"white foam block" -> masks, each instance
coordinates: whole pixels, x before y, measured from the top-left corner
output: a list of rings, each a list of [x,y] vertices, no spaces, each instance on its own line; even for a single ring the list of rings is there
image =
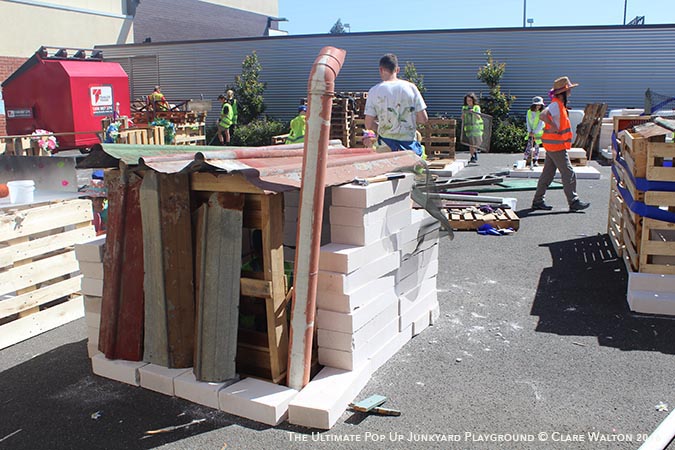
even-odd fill
[[[422,268],[418,271],[413,273],[400,281],[396,284],[395,288],[397,295],[403,294],[413,289],[427,279],[435,277],[438,273],[438,259],[431,261],[427,266]]]
[[[370,370],[367,363],[353,371],[348,371],[327,367],[321,370],[314,379],[303,388],[290,403],[288,408],[289,416],[288,420],[291,424],[320,429],[330,429],[337,421],[346,409],[349,403],[353,401],[370,379]]]
[[[414,176],[411,174],[404,174],[404,178],[389,181],[374,183],[364,186],[349,184],[333,187],[331,203],[334,206],[341,206],[367,208],[383,203],[388,199],[402,195],[411,191],[414,183]]]
[[[88,241],[74,245],[77,260],[81,262],[87,261],[88,262],[102,262],[105,248],[105,243],[106,235],[98,236]]]
[[[216,409],[219,409],[219,400],[218,393],[222,388],[231,384],[231,382],[219,383],[203,382],[197,381],[192,369],[174,378],[174,388],[175,396],[203,405]]]
[[[320,270],[343,273],[346,274],[366,265],[374,260],[396,251],[395,238],[388,236],[364,246],[334,243],[330,243],[321,247],[319,266]]]
[[[675,316],[675,293],[671,293],[648,291],[628,291],[627,298],[630,309],[635,312],[649,314],[654,314]]]
[[[404,211],[412,211],[412,202],[408,193],[404,195],[385,200],[382,204],[369,208],[338,206],[331,206],[329,211],[330,223],[334,225],[340,225],[362,227],[384,221],[397,214]]]
[[[601,175],[598,170],[591,166],[573,166],[574,173],[576,174],[577,179],[599,179]],[[540,178],[543,168],[544,167],[540,166],[538,167],[534,167],[532,171],[529,168],[512,170],[509,173],[509,177],[524,178]],[[556,171],[555,175],[555,179],[560,179],[560,171]]]
[[[429,265],[434,260],[438,260],[439,246],[435,244],[427,249],[414,253],[403,259],[400,266],[396,272],[395,278],[397,282]]]
[[[103,354],[100,353],[92,357],[92,369],[94,373],[100,376],[135,386],[140,386],[139,369],[148,364],[145,362],[137,362],[122,360],[111,360],[106,358]]]
[[[102,301],[102,297],[86,296],[84,298],[84,303],[85,313],[89,312],[96,313],[100,314],[101,310]]]
[[[433,326],[437,323],[440,317],[440,307],[438,303],[438,301],[432,308],[430,312],[430,325]]]
[[[321,291],[317,292],[317,307],[323,310],[347,313],[352,312],[373,300],[374,295],[379,292],[383,292],[394,288],[395,283],[393,275],[387,275],[368,282],[360,288],[346,294],[327,291]]]
[[[424,280],[418,285],[403,294],[399,295],[399,315],[413,307],[420,301],[437,290],[437,280],[435,276]]]
[[[92,358],[97,355],[103,355],[98,349],[98,344],[94,344],[94,343],[89,342],[87,343],[88,357]]]
[[[103,262],[97,262],[79,261],[79,266],[84,278],[92,278],[102,280],[104,277]]]
[[[317,329],[323,329],[347,333],[354,333],[374,318],[385,309],[389,305],[398,303],[398,298],[392,289],[388,289],[378,295],[374,292],[375,298],[363,306],[350,313],[342,313],[331,311],[317,309],[316,320]]]
[[[81,291],[85,296],[102,297],[103,289],[103,279],[83,278],[81,285]]]
[[[395,336],[373,355],[370,360],[370,365],[371,375],[385,363],[402,348],[405,344],[411,340],[412,336],[412,326],[410,326],[403,330]]]
[[[375,334],[370,336],[366,345],[351,351],[344,351],[328,348],[318,347],[318,357],[319,363],[325,366],[351,370],[363,364],[372,356],[384,345],[396,335],[399,333],[399,320],[396,318],[383,327]]]
[[[367,245],[377,241],[387,236],[394,234],[404,227],[410,224],[410,211],[406,210],[397,213],[381,221],[372,223],[365,226],[348,226],[331,224],[330,230],[332,242],[345,244],[358,245]]]
[[[439,243],[440,230],[437,228],[428,233],[420,235],[418,239],[414,239],[410,241],[397,245],[397,248],[401,253],[402,260],[413,254],[423,251]]]
[[[413,209],[411,212],[411,223],[400,230],[397,234],[397,241],[399,245],[416,239],[420,236],[428,233],[436,229],[440,228],[440,223],[434,218],[424,209]]]
[[[220,409],[225,412],[274,426],[280,423],[287,418],[289,402],[298,394],[297,390],[265,381],[252,378],[246,378],[219,391]]]
[[[413,337],[418,335],[427,328],[429,327],[430,323],[430,311],[424,311],[419,317],[412,322],[412,333]]]
[[[400,322],[399,321],[400,330],[403,330],[412,325],[414,321],[418,319],[424,314],[428,318],[429,313],[437,301],[437,292],[433,291],[427,295],[427,296],[413,304],[413,306],[402,312],[399,318]]]
[[[568,155],[570,159],[587,158],[587,153],[585,149],[581,148],[572,148],[567,151]],[[540,147],[538,158],[541,160],[545,159],[546,154],[546,150],[542,147]]]
[[[99,339],[99,335],[100,331],[99,328],[95,328],[87,326],[87,331],[88,343],[95,344],[93,345],[98,345]]]
[[[658,292],[675,293],[675,275],[643,273],[629,271],[628,274],[629,278],[628,283],[628,291],[649,291]]]
[[[174,383],[174,379],[188,372],[192,372],[192,368],[187,368],[173,369],[153,364],[148,364],[139,369],[140,383],[141,387],[172,396],[175,396]]]
[[[318,276],[318,289],[339,293],[349,293],[359,289],[370,281],[381,277],[388,273],[398,269],[400,262],[400,257],[398,252],[392,252],[382,257],[372,261],[372,262],[348,274],[325,271],[319,271]]]
[[[85,321],[87,325],[87,327],[92,328],[99,329],[100,327],[101,314],[99,313],[87,312],[85,310]]]
[[[329,348],[349,352],[362,349],[371,339],[376,333],[393,320],[398,318],[399,312],[398,306],[393,302],[375,317],[354,333],[347,333],[323,329],[317,329],[317,342],[319,347]]]

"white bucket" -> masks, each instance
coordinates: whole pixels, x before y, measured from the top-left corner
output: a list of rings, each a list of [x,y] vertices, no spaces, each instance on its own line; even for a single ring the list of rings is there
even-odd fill
[[[33,180],[19,180],[15,181],[9,181],[7,184],[9,191],[10,203],[31,203],[34,199],[34,194],[35,184]]]

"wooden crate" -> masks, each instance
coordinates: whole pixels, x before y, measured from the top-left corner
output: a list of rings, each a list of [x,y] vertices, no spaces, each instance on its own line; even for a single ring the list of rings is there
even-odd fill
[[[624,235],[626,252],[624,256],[627,266],[635,272],[675,275],[675,223],[665,222],[649,218],[642,218],[635,228],[630,230],[628,226]]]
[[[610,178],[610,196],[609,201],[608,224],[607,228],[609,237],[618,256],[622,256],[624,251],[624,244],[623,240],[622,229],[624,202],[617,188],[617,181],[613,175]]]
[[[448,209],[448,218],[452,226],[453,230],[463,231],[468,230],[476,230],[481,226],[485,224],[490,224],[497,228],[513,228],[515,231],[519,229],[520,220],[516,213],[510,209],[504,209],[502,214],[498,214],[494,213],[488,214],[473,210]]]
[[[636,125],[640,125],[645,123],[651,121],[651,116],[613,116],[613,129],[615,133],[634,127]]]
[[[92,205],[90,200],[75,199],[63,201],[42,203],[20,208],[7,207],[0,210],[0,348],[4,348],[84,316],[83,298],[80,293],[81,279],[78,262],[73,248],[74,244],[91,239],[96,235],[92,222]]]
[[[425,148],[428,160],[441,159],[455,159],[456,129],[456,119],[430,119],[427,123],[418,125],[418,129],[422,136],[422,142]]]
[[[185,123],[176,125],[176,132],[173,144],[176,145],[205,145],[206,138],[205,133],[205,123],[201,122],[195,123]]]
[[[656,142],[643,138],[638,135],[627,132],[622,137],[621,147],[622,155],[634,177],[639,178],[645,178],[651,181],[671,181],[675,180],[675,167],[672,166],[675,159],[675,143]]]

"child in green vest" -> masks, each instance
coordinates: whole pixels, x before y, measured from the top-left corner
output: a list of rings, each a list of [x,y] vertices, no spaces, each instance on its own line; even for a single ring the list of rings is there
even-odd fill
[[[287,144],[300,143],[304,142],[306,126],[306,115],[307,107],[304,105],[300,105],[298,108],[298,116],[291,120],[290,125],[290,132],[285,142]]]
[[[526,117],[526,122],[528,134],[526,138],[527,142],[526,148],[524,154],[524,158],[531,167],[535,167],[538,166],[539,149],[542,143],[542,137],[544,130],[544,122],[540,118],[540,114],[544,107],[544,102],[542,97],[537,96],[533,97],[531,106],[527,112]]]

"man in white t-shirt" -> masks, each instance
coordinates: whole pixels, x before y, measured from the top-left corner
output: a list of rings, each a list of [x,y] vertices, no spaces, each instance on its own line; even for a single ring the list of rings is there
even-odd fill
[[[377,143],[386,144],[392,151],[411,150],[421,157],[423,150],[421,145],[416,138],[416,131],[417,123],[426,123],[428,119],[425,102],[416,86],[408,81],[398,79],[397,75],[400,70],[397,57],[393,54],[386,54],[379,60],[379,70],[382,82],[369,89],[365,110],[365,123],[367,130],[371,130],[377,133]],[[365,136],[364,143],[367,147],[372,146],[375,138]]]

